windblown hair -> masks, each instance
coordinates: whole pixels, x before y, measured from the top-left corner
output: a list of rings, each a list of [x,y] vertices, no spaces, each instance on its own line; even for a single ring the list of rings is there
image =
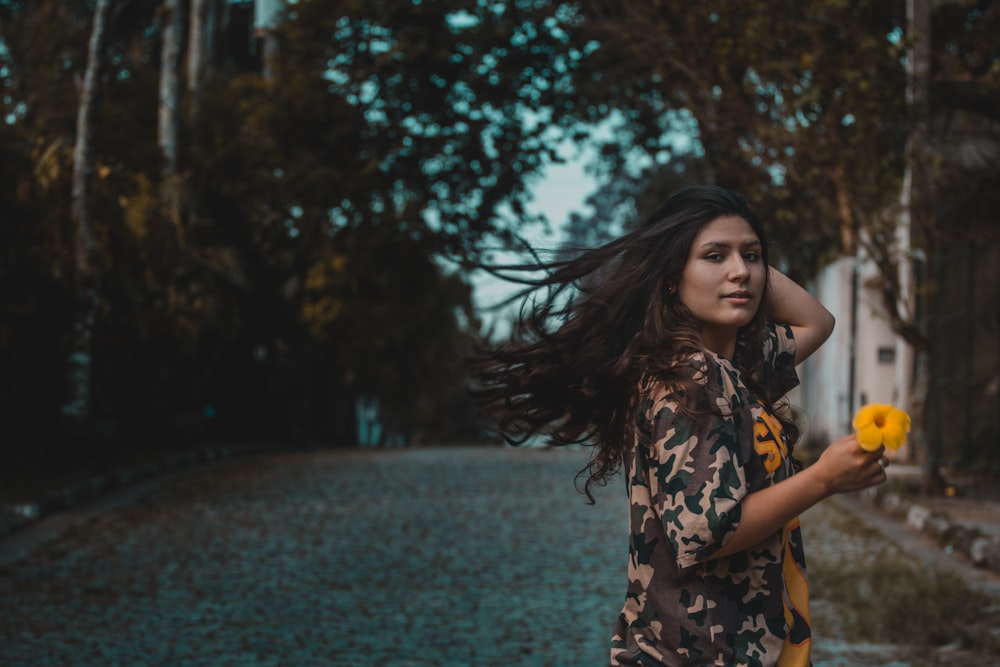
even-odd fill
[[[583,252],[573,259],[531,265],[531,269],[544,271],[544,277],[529,280],[518,328],[508,342],[481,352],[474,364],[479,387],[473,393],[482,407],[496,418],[498,430],[510,444],[520,444],[537,433],[547,436],[550,445],[585,444],[595,446],[589,462],[580,475],[590,474],[583,489],[592,502],[591,483],[603,484],[621,468],[624,455],[633,440],[639,384],[649,377],[665,384],[682,402],[682,408],[696,414],[709,410],[703,388],[696,380],[691,358],[702,352],[698,322],[669,287],[678,285],[695,237],[706,224],[722,216],[738,216],[748,222],[762,243],[762,259],[767,267],[767,244],[761,222],[742,197],[718,186],[687,187],[671,197],[638,228],[609,243]],[[755,319],[740,330],[735,361],[750,389],[759,390],[762,371],[761,344],[766,287]],[[538,288],[546,288],[545,297],[529,303],[528,298]]]

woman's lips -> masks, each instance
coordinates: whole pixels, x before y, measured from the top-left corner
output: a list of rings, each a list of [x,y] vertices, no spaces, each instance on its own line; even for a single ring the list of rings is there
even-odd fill
[[[736,292],[738,293],[729,294],[724,296],[725,299],[737,304],[744,305],[750,303],[753,297],[751,293],[747,292]]]

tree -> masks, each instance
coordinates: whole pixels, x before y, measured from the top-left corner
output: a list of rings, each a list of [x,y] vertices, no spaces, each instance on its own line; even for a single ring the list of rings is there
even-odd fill
[[[308,270],[303,286],[299,317],[313,341],[311,349],[323,351],[314,358],[319,369],[338,378],[334,388],[355,400],[361,397],[376,397],[386,422],[386,430],[400,435],[410,443],[422,432],[444,426],[439,405],[451,399],[462,384],[462,358],[470,353],[476,321],[469,288],[456,274],[445,272],[420,243],[388,229],[372,233],[352,233],[341,239],[341,250],[320,259]]]
[[[700,3],[696,9],[682,3],[658,2],[627,6],[593,1],[584,4],[585,21],[578,39],[598,43],[587,71],[600,73],[577,85],[587,91],[587,115],[615,108],[624,126],[615,142],[656,163],[670,159],[675,133],[672,114],[683,111],[682,119],[693,119],[697,153],[707,167],[709,180],[741,190],[766,213],[780,250],[796,239],[791,251],[780,253],[794,274],[808,275],[833,252],[852,253],[858,240],[858,229],[879,224],[874,212],[883,211],[895,198],[901,173],[902,139],[906,115],[901,47],[885,37],[898,32],[903,20],[901,3],[775,2],[764,13],[756,3]]]
[[[95,131],[94,116],[99,90],[99,78],[102,67],[106,37],[106,25],[111,5],[110,0],[97,0],[87,55],[87,62],[78,105],[72,186],[73,217],[76,225],[75,241],[75,275],[78,314],[73,333],[73,341],[69,358],[70,399],[63,409],[65,413],[79,419],[88,418],[91,409],[93,335],[99,300],[98,276],[95,264],[95,242],[91,219],[90,183],[94,169],[92,151]]]
[[[904,2],[769,3],[767,13],[751,3],[701,3],[696,7],[668,1],[619,4],[597,1],[581,3],[582,19],[571,43],[594,45],[582,80],[575,79],[576,102],[568,110],[589,122],[617,119],[618,129],[603,151],[612,180],[611,191],[659,192],[662,167],[678,160],[673,128],[693,118],[694,149],[687,152],[705,171],[703,178],[746,192],[765,214],[778,242],[779,257],[798,277],[805,277],[837,255],[867,257],[877,266],[885,310],[893,329],[922,355],[936,355],[950,344],[933,325],[935,308],[946,307],[934,292],[956,282],[956,242],[989,249],[988,213],[997,193],[997,49],[991,36],[1000,17],[999,3],[973,0],[935,3],[922,28],[907,25]],[[901,234],[899,223],[906,164],[912,167],[909,234]],[[907,96],[907,56],[918,70],[929,72],[927,92]],[[948,362],[923,356],[917,366],[941,375]],[[906,281],[906,264],[918,260],[921,283]],[[995,279],[969,277],[969,285]]]
[[[412,234],[437,238],[437,252],[459,256],[471,255],[512,220],[524,220],[528,181],[549,160],[555,159],[553,138],[542,115],[555,105],[579,59],[565,51],[565,30],[574,19],[571,8],[560,3],[522,1],[493,6],[452,0],[432,3],[392,2],[366,3],[316,0],[296,6],[274,33],[279,45],[272,90],[274,114],[260,131],[281,140],[274,153],[284,174],[289,166],[312,162],[294,186],[308,217],[317,216],[316,224],[351,227],[366,223],[404,225]],[[278,135],[276,129],[290,118],[296,121],[288,136]]]
[[[586,127],[603,122],[612,135],[592,134],[603,160],[596,168],[609,185],[591,200],[603,220],[629,218],[688,179],[721,182],[746,193],[766,213],[786,266],[799,276],[858,242],[881,243],[900,185],[908,125],[902,57],[908,44],[902,2],[774,2],[767,12],[746,0],[701,3],[514,0],[510,2],[306,0],[288,4],[272,34],[277,50],[265,79],[251,35],[253,3],[191,0],[186,23],[181,17],[182,0],[157,3],[112,3],[92,114],[88,208],[99,301],[93,336],[93,412],[126,433],[165,438],[175,433],[350,440],[354,400],[362,394],[376,398],[400,431],[435,428],[444,405],[454,405],[455,361],[477,325],[468,308],[467,288],[453,269],[476,264],[485,248],[509,242],[525,220],[531,186],[562,140],[588,141]],[[75,299],[71,182],[78,90],[94,16],[88,3],[0,3],[5,114],[3,198],[12,213],[3,237],[31,252],[4,251],[3,293],[19,295],[0,323],[0,347],[8,361],[21,349],[68,351],[72,323],[42,324]],[[935,100],[950,99],[985,118],[995,106],[995,50],[981,45],[995,15],[994,2],[970,2],[935,10],[934,71],[953,73],[930,87],[932,120]],[[949,159],[933,191],[964,207],[962,178],[997,193],[991,171]],[[27,367],[4,361],[17,386],[31,386],[40,403],[59,406],[60,365]],[[582,216],[573,223],[577,240],[588,245],[593,231]],[[983,127],[969,114],[952,129]],[[916,245],[932,250],[937,237],[930,235]]]
[[[208,67],[212,64],[216,41],[216,31],[218,22],[219,4],[218,0],[192,0],[190,12],[189,36],[187,60],[187,84],[188,92],[191,96],[192,123],[196,122],[198,113],[198,101],[202,93]]]
[[[927,45],[926,103],[918,107],[926,120],[913,148],[914,181],[920,185],[914,189],[913,244],[921,258],[922,289],[917,293],[922,328],[931,343],[927,354],[918,360],[924,382],[929,467],[949,463],[996,472],[1000,453],[995,445],[1000,429],[995,381],[1000,368],[995,342],[996,318],[991,315],[991,306],[1000,296],[995,289],[1000,280],[996,270],[1000,252],[995,216],[1000,197],[1000,51],[992,37],[1000,25],[1000,3],[963,1],[934,4],[924,41]]]
[[[559,100],[558,88],[581,58],[561,51],[574,14],[567,4],[521,1],[498,8],[464,2],[422,3],[401,0],[371,3],[316,0],[292,4],[273,36],[280,46],[267,79],[261,76],[250,34],[252,3],[193,0],[187,24],[180,17],[184,1],[114,3],[106,28],[103,67],[89,125],[97,130],[88,162],[93,166],[88,194],[100,308],[94,316],[91,416],[111,423],[117,436],[146,441],[198,434],[350,440],[353,401],[361,391],[375,396],[400,431],[442,427],[441,406],[457,405],[458,359],[477,325],[468,307],[468,288],[454,271],[518,226],[533,175],[552,157],[547,109]],[[66,276],[73,256],[60,245],[69,222],[73,79],[83,71],[85,39],[94,18],[89,4],[50,2],[5,5],[6,110],[16,115],[23,160],[34,174],[23,209],[37,221],[37,238],[18,228],[18,236],[54,250],[25,254],[18,273],[35,281],[53,266],[52,288],[72,293]],[[352,320],[317,321],[309,305],[339,301]],[[352,280],[319,280],[336,257],[348,256]],[[70,342],[65,326],[51,331],[56,349]],[[188,69],[179,68],[186,26]],[[419,387],[420,401],[401,387]]]
[[[443,353],[429,353],[456,328],[456,314],[466,309],[450,277],[416,279],[429,256],[473,263],[481,248],[524,214],[528,180],[552,155],[541,125],[524,118],[553,98],[550,90],[576,62],[558,50],[561,21],[532,3],[515,3],[506,8],[469,7],[469,3],[338,3],[318,0],[295,5],[273,32],[278,47],[267,78],[246,72],[202,98],[204,124],[195,129],[194,159],[206,177],[195,196],[214,221],[195,234],[240,245],[252,284],[259,270],[283,290],[253,290],[259,300],[274,298],[270,312],[289,307],[316,314],[323,309],[302,304],[332,304],[352,315],[334,327],[278,328],[260,334],[285,352],[278,363],[299,367],[306,349],[329,380],[313,392],[351,406],[360,391],[374,396],[401,421],[413,421],[412,407],[396,396],[402,386],[424,386],[423,395],[432,395],[427,355],[445,366]],[[399,300],[392,289],[349,289],[329,276],[337,261],[347,261],[353,276],[378,276],[378,284],[416,283],[450,302],[425,304],[434,326],[408,328],[409,317],[384,316],[418,299]],[[372,344],[383,345],[372,360]]]
[[[158,128],[158,144],[162,153],[165,179],[176,176],[178,169],[179,114],[181,86],[180,77],[181,55],[185,24],[182,0],[165,0],[161,9],[162,16]]]

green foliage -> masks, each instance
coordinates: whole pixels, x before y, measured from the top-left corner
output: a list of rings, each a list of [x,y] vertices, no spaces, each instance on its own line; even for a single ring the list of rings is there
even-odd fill
[[[379,399],[388,428],[413,438],[423,431],[474,438],[475,427],[464,414],[461,360],[478,328],[464,280],[441,266],[469,262],[523,212],[528,180],[551,156],[545,122],[524,122],[524,112],[542,114],[574,63],[561,49],[560,26],[573,15],[563,8],[553,17],[546,3],[512,3],[504,8],[464,3],[361,3],[315,0],[297,3],[274,36],[280,47],[267,75],[247,68],[246,47],[233,38],[248,24],[252,4],[230,4],[216,39],[225,57],[212,63],[203,92],[181,99],[181,164],[177,176],[162,176],[157,127],[161,17],[152,3],[123,3],[112,15],[96,131],[92,214],[98,246],[101,306],[95,342],[95,412],[118,438],[235,437],[352,440],[354,402],[360,395]],[[48,360],[64,359],[70,324],[48,314],[73,290],[68,178],[76,112],[75,80],[81,75],[90,19],[87,7],[51,1],[3,7],[4,112],[17,120],[4,133],[5,145],[17,158],[3,203],[23,212],[3,228],[12,260],[4,264],[1,287],[7,292],[26,278],[37,295],[3,311],[1,346],[12,387],[34,371],[42,388],[29,394],[4,393],[4,410],[16,413],[29,403],[40,408],[17,426],[26,433],[60,402],[61,362],[30,367],[10,361],[36,349]],[[56,324],[40,337],[46,315]]]
[[[721,183],[746,193],[768,220],[778,251],[794,274],[808,274],[832,254],[851,248],[861,228],[875,230],[897,195],[910,119],[904,92],[903,2],[792,2],[674,2],[416,0],[299,0],[271,36],[277,47],[263,76],[260,44],[249,39],[252,2],[226,3],[204,85],[181,96],[179,171],[166,177],[157,141],[162,17],[157,3],[117,2],[112,13],[91,170],[101,303],[95,350],[95,408],[123,436],[290,437],[345,441],[352,437],[355,400],[376,397],[392,429],[413,435],[463,421],[460,359],[478,331],[467,286],[455,268],[472,264],[484,249],[510,240],[524,221],[531,185],[565,138],[586,142],[588,124],[605,123],[611,134],[593,134],[607,188],[595,195],[598,217],[574,220],[573,241],[595,242],[594,224],[633,218],[678,186],[695,180]],[[5,428],[29,428],[59,406],[73,282],[73,237],[69,190],[79,77],[83,70],[92,9],[85,2],[0,3],[1,128],[0,357],[8,388],[0,393]],[[940,84],[980,115],[996,109],[996,47],[983,42],[997,22],[996,2],[969,2],[937,8],[936,70],[955,74]],[[1000,192],[990,172],[975,172],[983,193]]]
[[[51,227],[55,220],[39,205],[39,199],[48,196],[51,184],[67,182],[61,173],[60,151],[55,149],[42,156],[42,167],[35,170],[31,155],[24,150],[25,138],[18,127],[0,123],[0,275],[0,368],[5,379],[0,388],[0,412],[5,430],[16,430],[53,417],[53,396],[61,396],[61,334],[70,324],[68,315],[73,302],[65,281],[66,273],[62,258],[66,252],[68,230],[61,226]]]
[[[299,319],[314,341],[331,346],[332,364],[357,393],[379,397],[397,427],[406,430],[425,428],[436,412],[433,397],[448,394],[448,388],[462,385],[462,358],[471,351],[468,330],[476,322],[468,286],[455,275],[445,274],[425,249],[405,236],[355,233],[342,235],[343,252],[326,256],[309,268],[301,292]]]
[[[574,19],[573,11],[557,2],[473,3],[465,1],[372,3],[313,0],[296,5],[277,35],[280,54],[275,64],[275,85],[268,91],[273,110],[263,109],[250,120],[277,143],[272,154],[283,173],[296,172],[295,194],[304,210],[317,212],[322,223],[354,228],[366,224],[393,224],[420,238],[433,238],[437,251],[467,258],[494,234],[502,231],[501,204],[523,219],[527,181],[553,156],[552,111],[579,61],[566,53],[565,31]]]
[[[926,202],[927,207],[940,216],[942,224],[929,226],[925,245],[932,248],[941,243],[941,237],[983,238],[983,228],[992,226],[1000,199],[1000,47],[992,37],[1000,28],[1000,1],[965,1],[946,4],[936,10],[931,49],[933,75],[929,105],[933,124],[924,165],[928,172],[927,180],[933,184],[934,199]]]
[[[908,129],[902,45],[886,38],[903,23],[904,2],[771,2],[765,10],[756,2],[731,2],[615,4],[596,0],[581,4],[582,25],[575,38],[579,44],[599,44],[575,85],[586,94],[577,112],[593,121],[611,118],[619,127],[603,152],[619,167],[608,171],[614,179],[638,165],[638,181],[653,192],[643,198],[660,200],[670,194],[662,189],[679,181],[670,177],[669,162],[686,153],[702,164],[700,177],[746,194],[766,217],[780,258],[798,275],[809,274],[832,255],[853,250],[858,228],[877,223],[877,214],[898,198],[905,138]],[[695,146],[678,140],[678,131],[694,135]]]

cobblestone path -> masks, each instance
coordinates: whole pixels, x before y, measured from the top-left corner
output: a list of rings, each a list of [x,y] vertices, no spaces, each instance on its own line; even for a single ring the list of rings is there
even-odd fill
[[[193,471],[154,486],[146,496],[75,525],[28,556],[0,569],[0,659],[2,667],[88,666],[357,666],[581,667],[606,665],[609,629],[624,596],[627,553],[624,492],[620,482],[597,490],[598,503],[591,507],[574,489],[574,475],[587,461],[582,451],[465,448],[311,453],[261,457]],[[847,642],[832,625],[815,667],[918,666],[890,658],[894,647]],[[822,506],[810,512],[824,530],[808,536],[810,553],[871,553],[879,537],[839,535],[837,509]]]

